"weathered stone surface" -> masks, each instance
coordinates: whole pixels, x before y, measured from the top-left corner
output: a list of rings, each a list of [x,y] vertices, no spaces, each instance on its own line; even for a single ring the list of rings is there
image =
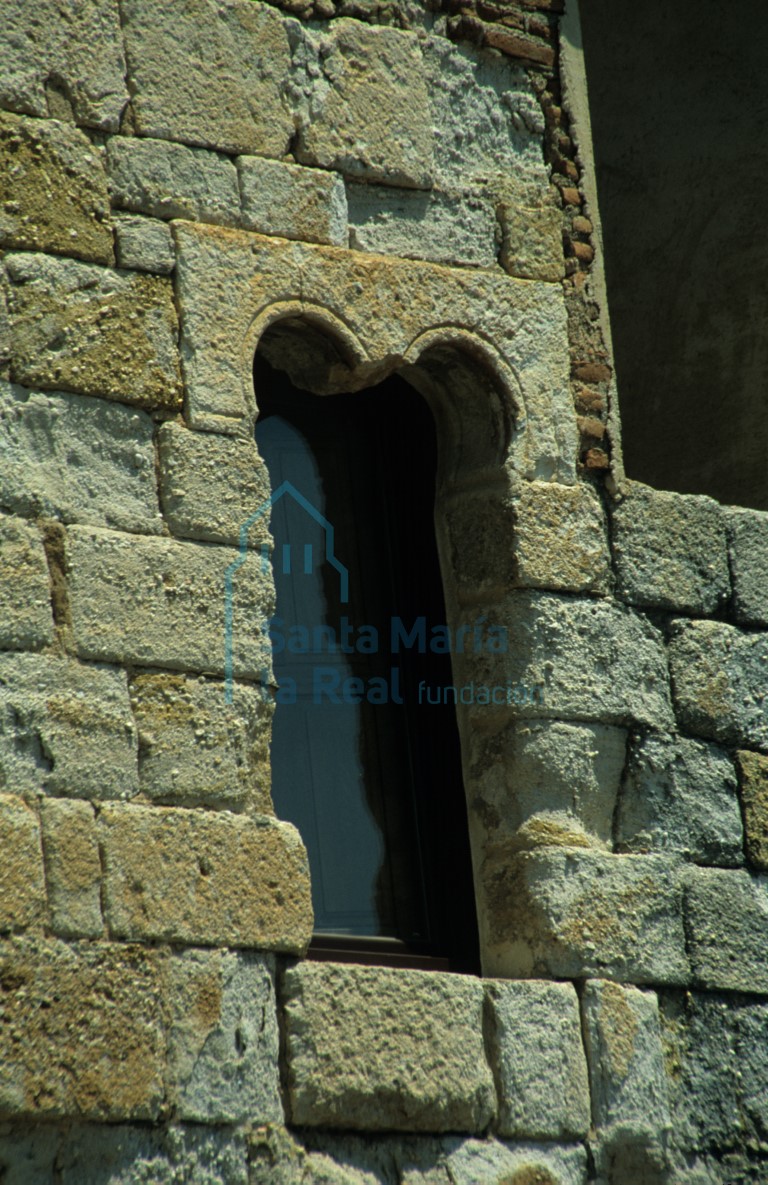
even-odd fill
[[[175,267],[175,252],[170,228],[160,220],[139,215],[117,214],[115,218],[118,267],[150,272],[160,275],[169,275]]]
[[[471,802],[492,841],[511,840],[517,847],[611,845],[613,817],[625,759],[627,733],[622,729],[557,721],[515,721],[492,735],[470,729],[470,780],[475,795]]]
[[[219,1130],[196,1124],[167,1126],[99,1124],[77,1125],[63,1133],[55,1163],[62,1185],[104,1185],[105,1179],[112,1185],[136,1185],[139,1181],[155,1185],[177,1185],[180,1181],[192,1185],[250,1185],[244,1134],[225,1128]]]
[[[271,660],[268,641],[254,626],[272,614],[274,593],[271,571],[263,575],[259,556],[241,558],[237,550],[213,545],[146,538],[91,528],[71,527],[68,548],[72,621],[78,654],[89,659],[105,659],[218,674],[225,674],[227,603],[225,583],[227,571],[232,571],[232,672],[237,676],[269,679]]]
[[[37,814],[21,799],[11,794],[0,794],[0,850],[3,854],[0,863],[0,934],[31,925],[43,919],[46,905],[39,820]]]
[[[4,267],[0,266],[0,373],[3,377],[7,377],[8,366],[12,352],[10,323],[7,306],[7,280]]]
[[[748,634],[724,623],[699,621],[677,624],[670,646],[669,657],[675,708],[681,724],[686,731],[722,742],[768,750],[768,634]]]
[[[669,698],[667,662],[662,634],[645,618],[621,606],[602,600],[582,600],[542,592],[522,590],[511,594],[501,604],[488,611],[488,622],[506,628],[507,652],[453,655],[456,681],[490,687],[512,685],[537,691],[513,709],[517,715],[532,716],[588,718],[601,723],[622,725],[633,722],[669,729],[673,722]],[[493,707],[476,699],[474,711],[486,717]],[[502,705],[500,710],[509,713],[512,708]]]
[[[82,124],[115,131],[128,96],[125,85],[125,66],[117,0],[40,0],[32,6],[22,2],[5,4],[0,29],[0,105],[25,114],[45,117],[56,112],[50,108],[69,108],[68,114]]]
[[[160,461],[161,493],[165,517],[173,534],[187,538],[240,545],[242,528],[258,514],[247,533],[248,546],[252,548],[272,543],[269,531],[270,509],[268,505],[271,493],[269,473],[252,439],[189,431],[179,424],[169,423],[162,426],[158,437]]]
[[[213,0],[194,0],[183,7],[160,7],[151,0],[128,0],[121,8],[135,123],[139,135],[158,137],[235,153],[254,153],[275,157],[286,153],[294,127],[285,92],[292,70],[287,24],[273,8],[246,0],[229,0],[223,5]]]
[[[432,170],[432,129],[424,114],[429,108],[429,97],[418,37],[396,29],[371,27],[343,18],[317,37],[305,34],[313,79],[308,98],[308,110],[300,126],[298,144],[294,151],[299,162],[338,170],[347,175],[398,185],[429,188]]]
[[[496,262],[496,217],[492,203],[471,192],[452,194],[437,190],[426,192],[350,183],[347,188],[350,228],[350,245],[360,251],[390,254],[407,258],[424,259],[447,264],[494,266]]]
[[[159,139],[141,139],[134,137],[112,137],[107,141],[106,158],[110,190],[115,206],[161,219],[185,218],[190,220],[226,224],[237,224],[240,217],[240,202],[237,171],[228,158],[201,148],[193,148]]]
[[[258,157],[240,156],[236,161],[242,204],[242,222],[245,227],[263,234],[281,236],[302,241],[347,246],[347,198],[342,177],[316,169],[310,169]]]
[[[443,1131],[482,1131],[496,1111],[493,1082],[483,1051],[482,1026],[483,988],[476,979],[455,975],[322,963],[306,963],[286,971],[282,994],[285,1008],[291,1117],[294,1124],[368,1130]]]
[[[138,791],[136,730],[131,713],[125,673],[113,668],[78,663],[71,660],[31,654],[0,654],[0,788],[34,800],[41,794],[95,799],[129,797]]]
[[[699,863],[735,866],[743,863],[743,830],[733,763],[727,753],[717,746],[681,737],[673,738],[652,735],[636,739],[630,747],[626,774],[620,795],[616,826],[616,838],[621,850],[637,852],[648,851],[675,851]]]
[[[697,868],[690,868],[687,873],[685,899],[685,918],[689,952],[695,981],[706,988],[768,993],[768,967],[764,956],[768,939],[768,882],[765,877],[751,876],[746,871]]]
[[[728,508],[724,511],[728,533],[730,562],[733,580],[735,615],[739,624],[768,626],[768,513],[743,509]]]
[[[739,791],[744,820],[745,846],[748,859],[755,868],[762,872],[768,872],[768,757],[747,751],[740,751],[735,754],[739,778]]]
[[[487,912],[484,973],[509,977],[569,977],[598,975],[633,983],[685,983],[690,975],[683,926],[681,867],[669,857],[608,855],[574,848],[541,850],[512,854],[502,848],[487,855],[480,877]]]
[[[500,1089],[498,1131],[501,1136],[558,1140],[585,1137],[590,1125],[590,1103],[586,1060],[582,1043],[578,1000],[572,985],[528,981],[511,983],[496,981],[487,985],[493,1020],[491,1055]]]
[[[155,803],[171,805],[247,808],[262,813],[271,813],[269,749],[273,706],[268,689],[234,684],[231,704],[226,701],[224,684],[164,672],[148,672],[132,676],[131,697],[139,734],[139,774],[142,794]]]
[[[0,1113],[5,1115],[66,1116],[111,1120],[127,1118],[150,1119],[157,1117],[164,1093],[165,1036],[161,1019],[161,952],[133,946],[85,943],[73,944],[41,939],[16,939],[0,943],[0,982],[3,987],[3,1024],[0,1028]]]
[[[563,235],[563,213],[554,205],[527,207],[501,200],[496,208],[502,235],[500,262],[510,274],[526,279],[558,282],[564,274]]]
[[[172,1011],[170,1034],[169,1060],[178,1117],[185,1120],[207,1123],[250,1123],[283,1122],[279,1093],[278,1053],[279,1041],[275,1001],[273,960],[268,956],[220,952],[185,951],[171,960],[169,997]]]
[[[449,1175],[446,1181],[452,1185],[508,1185],[585,1185],[587,1179],[587,1153],[582,1146],[511,1145],[494,1140],[461,1140],[456,1139],[446,1146],[445,1162]],[[414,1177],[411,1185],[430,1185],[430,1177]],[[410,1185],[412,1178],[406,1177],[404,1181]]]
[[[100,900],[101,871],[93,807],[82,801],[50,799],[41,803],[41,819],[46,878],[53,932],[62,937],[99,937],[103,929]]]
[[[7,247],[54,252],[107,264],[114,262],[109,202],[104,171],[97,153],[85,135],[70,125],[56,121],[42,121],[1,112],[0,117],[0,243]]]
[[[142,533],[158,533],[162,528],[154,473],[153,424],[144,412],[107,403],[103,400],[74,394],[31,392],[19,386],[0,382],[0,506],[24,516],[43,516]]]
[[[109,805],[103,808],[99,818],[105,878],[105,913],[111,935],[118,938],[210,945],[248,946],[302,954],[313,931],[307,856],[297,831],[289,824],[264,817],[253,818],[221,812],[154,807]]]
[[[37,649],[52,642],[54,634],[49,573],[41,534],[37,527],[21,519],[0,514],[0,547],[2,551],[2,563],[0,567],[0,649]],[[5,443],[0,437],[0,504],[7,505],[3,496],[5,481]]]
[[[182,395],[176,339],[177,319],[169,281],[153,276],[118,272],[79,262],[35,254],[10,254],[4,260],[10,280],[9,299],[13,352],[11,378],[29,387],[59,388],[147,407],[171,410],[179,407]]]
[[[610,566],[602,507],[593,489],[585,485],[562,486],[552,483],[534,482],[524,484],[513,501],[514,515],[514,534],[513,549],[515,569],[515,583],[520,586],[557,589],[574,592],[589,591],[606,592],[609,586]]]
[[[730,596],[730,587],[724,517],[721,507],[708,497],[662,492],[634,482],[628,484],[629,494],[612,510],[612,538],[619,579],[620,594],[631,603],[698,613],[714,613]]]

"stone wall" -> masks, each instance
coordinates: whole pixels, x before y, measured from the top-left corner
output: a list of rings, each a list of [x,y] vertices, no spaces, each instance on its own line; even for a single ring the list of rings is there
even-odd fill
[[[434,1185],[759,1182],[766,1174],[768,872],[768,517],[624,481],[606,428],[613,377],[591,273],[595,211],[582,196],[590,144],[574,142],[559,80],[558,0],[452,6],[116,0],[9,2],[0,31],[0,230],[3,305],[0,324],[0,1172],[4,1185],[153,1181]],[[402,372],[434,407],[442,451],[437,523],[449,616],[482,615],[509,628],[511,653],[456,656],[456,682],[543,688],[535,702],[461,708],[460,722],[483,964],[481,977],[306,961],[312,923],[307,859],[297,830],[274,816],[270,796],[271,655],[245,624],[272,612],[273,581],[257,557],[269,541],[261,520],[240,536],[270,491],[254,442],[253,352],[274,325],[287,326],[294,348],[283,362],[297,383],[319,392],[360,389]],[[231,669],[226,664],[225,586],[234,571]]]

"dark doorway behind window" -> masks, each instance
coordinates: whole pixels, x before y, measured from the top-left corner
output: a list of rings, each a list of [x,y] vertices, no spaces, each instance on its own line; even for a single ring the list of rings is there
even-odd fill
[[[419,639],[446,620],[434,527],[436,440],[432,415],[422,397],[399,377],[356,395],[317,396],[299,390],[257,355],[255,381],[259,411],[256,435],[275,492],[286,480],[332,526],[334,557],[349,571],[347,601],[339,568],[326,561],[328,531],[288,492],[275,503],[272,514],[277,610],[272,632],[275,671],[285,702],[277,704],[272,743],[273,798],[278,815],[296,823],[307,846],[311,868],[316,931],[360,950],[388,947],[409,956],[442,957],[456,970],[478,969],[476,918],[457,726],[453,704],[427,704],[426,689],[452,684],[450,654],[419,651]]]

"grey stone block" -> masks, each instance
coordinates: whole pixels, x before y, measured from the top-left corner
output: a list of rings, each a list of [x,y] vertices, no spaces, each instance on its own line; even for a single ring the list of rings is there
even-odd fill
[[[440,263],[473,265],[489,267],[495,265],[497,256],[495,211],[492,204],[479,195],[471,193],[448,193],[437,190],[425,192],[349,183],[347,190],[349,206],[350,246],[361,251],[395,255],[410,258],[433,260]]]
[[[54,631],[51,602],[51,590],[48,565],[40,531],[36,526],[21,519],[0,514],[0,649],[38,649],[53,642]],[[5,482],[4,463],[5,443],[0,439],[0,458],[4,467],[0,470],[0,498]]]
[[[169,805],[221,807],[271,813],[269,749],[273,706],[269,689],[235,684],[231,703],[227,702],[224,684],[165,672],[146,672],[132,675],[130,687],[132,703],[139,734],[139,775],[142,794],[152,802]]]
[[[535,206],[522,206],[518,203],[500,200],[496,208],[502,236],[500,262],[509,274],[528,279],[556,282],[562,279],[565,265],[563,246],[563,213],[556,205],[543,204]]]
[[[3,6],[3,20],[0,26],[0,106],[39,117],[51,114],[46,84],[53,78],[58,80],[64,107],[71,106],[71,115],[81,124],[116,131],[128,95],[125,84],[125,65],[117,0],[79,0],[74,6],[67,0],[41,0],[31,6],[23,0],[11,0]]]
[[[170,228],[160,220],[139,215],[125,214],[116,214],[114,219],[116,232],[118,265],[122,268],[150,272],[159,275],[169,275],[175,267],[175,252]]]
[[[613,548],[618,570],[620,594],[631,603],[697,613],[714,613],[730,596],[730,588],[724,515],[721,507],[710,498],[658,491],[637,483],[629,483],[629,493],[612,511]]]
[[[114,204],[121,208],[163,219],[181,218],[196,221],[236,225],[241,217],[237,172],[234,165],[228,158],[201,148],[193,148],[159,139],[141,139],[134,137],[112,137],[107,141],[106,158],[110,190]]]
[[[153,423],[145,413],[86,396],[58,392],[42,393],[0,382],[0,507],[25,516],[43,516],[142,533],[159,533],[162,529],[154,470]]]
[[[281,992],[285,1011],[289,1092],[292,1123],[302,1125],[372,1131],[483,1131],[495,1112],[494,1084],[484,1054],[482,1032],[483,990],[478,980],[458,975],[324,963],[307,963],[287,970]]]
[[[584,483],[565,486],[552,482],[523,483],[513,499],[514,515],[513,547],[516,585],[574,592],[607,592],[611,576],[604,513],[595,491]],[[496,539],[494,549],[499,546]]]
[[[728,508],[724,511],[728,531],[730,560],[733,579],[735,616],[740,624],[764,626],[768,627],[768,513],[743,509]]]
[[[184,951],[173,957],[170,969],[169,998],[172,1011],[169,1050],[169,1065],[178,1118],[207,1124],[262,1123],[282,1122],[278,1064],[279,1040],[275,1000],[273,959],[269,956],[229,952]]]
[[[493,1022],[491,1056],[500,1093],[498,1131],[501,1136],[508,1137],[561,1140],[586,1137],[590,1124],[590,1103],[586,1061],[582,1040],[578,1001],[573,985],[529,981],[509,983],[498,981],[486,985]]]
[[[529,1144],[516,1145],[493,1140],[455,1140],[445,1146],[445,1164],[448,1169],[450,1185],[506,1185],[507,1181],[515,1185],[538,1185],[539,1180],[547,1185],[586,1185],[588,1174],[586,1149],[582,1146],[560,1146]],[[415,1178],[413,1185],[431,1185],[430,1178]]]
[[[43,921],[46,913],[46,902],[39,820],[37,813],[20,798],[9,794],[0,794],[0,850],[3,854],[0,870],[0,933],[4,933]]]
[[[255,153],[278,158],[286,152],[295,127],[285,91],[293,74],[287,24],[275,9],[249,0],[235,0],[223,6],[213,0],[196,0],[182,8],[156,5],[153,0],[128,0],[121,7],[134,115],[138,134],[237,153]]]
[[[41,804],[42,835],[47,888],[51,914],[51,927],[59,937],[99,937],[103,930],[101,910],[101,869],[93,808],[87,802],[49,798]]]
[[[681,737],[651,736],[635,738],[630,747],[626,774],[619,799],[616,826],[616,839],[621,851],[666,851],[677,852],[700,863],[736,866],[743,863],[743,830],[734,765],[728,754],[718,746]]]
[[[429,96],[419,40],[415,34],[392,28],[373,27],[344,19],[335,21],[326,34],[304,34],[309,70],[308,110],[303,114],[295,156],[302,163],[337,170],[349,176],[409,187],[429,188],[432,177],[432,132],[429,119],[423,118],[429,107]]]
[[[136,1125],[110,1124],[73,1124],[63,1134],[55,1163],[62,1185],[128,1185],[146,1182],[157,1185],[249,1185],[245,1135],[227,1128],[218,1129],[196,1124],[164,1126]]]
[[[114,263],[113,246],[106,178],[100,157],[87,137],[76,128],[62,122],[25,118],[2,112],[0,116],[0,241],[5,247],[49,251],[106,264]]]
[[[247,533],[249,549],[271,544],[269,499],[271,494],[269,473],[252,439],[189,431],[179,424],[169,423],[162,426],[158,435],[163,510],[172,533],[187,538],[240,545],[241,529],[258,514]]]
[[[740,751],[735,754],[739,775],[739,791],[744,820],[745,844],[747,856],[751,864],[760,872],[768,872],[768,757],[746,751]]]
[[[768,966],[764,955],[768,938],[768,878],[750,875],[746,871],[697,868],[689,868],[686,879],[685,906],[686,931],[692,968],[696,983],[710,989],[722,989],[756,993],[768,993]]]
[[[4,267],[0,266],[0,374],[6,376],[11,354],[11,331],[7,303],[7,277]]]
[[[60,1130],[51,1125],[14,1124],[0,1121],[0,1172],[4,1185],[35,1185],[39,1182],[48,1182],[54,1178],[54,1165],[61,1138]]]
[[[309,242],[347,246],[347,198],[342,177],[331,173],[251,156],[239,156],[236,162],[242,203],[242,222],[245,227],[256,232]]]
[[[158,277],[120,272],[77,261],[34,254],[10,254],[4,259],[10,282],[8,298],[13,352],[11,378],[25,386],[68,390],[152,408],[175,410],[180,406],[182,393],[177,342],[178,324],[169,281]]]
[[[682,726],[686,731],[727,744],[735,744],[768,751],[768,697],[766,693],[766,676],[768,672],[768,634],[745,633],[729,625],[718,622],[677,623],[669,651],[669,657],[675,709]]]
[[[552,848],[510,855],[501,844],[496,852],[489,851],[481,878],[488,930],[484,948],[484,973],[511,978],[604,976],[632,983],[686,983],[690,974],[683,924],[682,867],[670,857],[609,855],[576,848]]]
[[[78,663],[69,659],[29,654],[0,654],[0,785],[33,800],[41,794],[94,799],[129,797],[138,791],[136,730],[130,708],[125,672],[112,668]]]
[[[259,556],[241,558],[238,550],[206,544],[155,539],[83,527],[71,527],[69,533],[70,597],[74,635],[79,655],[91,659],[102,659],[225,675],[228,603],[232,614],[232,674],[270,681],[271,657],[268,640],[256,627],[271,616],[275,604],[271,569],[264,575]],[[228,570],[232,576],[232,597],[229,603],[225,584]]]

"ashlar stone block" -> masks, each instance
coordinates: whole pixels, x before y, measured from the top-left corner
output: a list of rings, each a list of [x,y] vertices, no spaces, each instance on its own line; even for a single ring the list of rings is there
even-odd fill
[[[87,802],[59,799],[48,799],[41,804],[42,834],[46,876],[52,929],[59,937],[99,937],[103,930],[100,900],[101,888],[101,869],[93,807]]]
[[[242,203],[242,225],[263,234],[311,242],[347,246],[347,198],[342,177],[320,169],[312,169],[253,156],[239,156],[236,162]]]
[[[442,263],[491,267],[497,262],[496,219],[493,204],[472,191],[452,193],[439,190],[421,191],[351,183],[347,187],[350,227],[350,245],[358,250],[429,260]]]
[[[739,775],[739,790],[744,819],[745,843],[747,856],[754,868],[761,872],[768,872],[768,757],[748,751],[738,751],[736,755],[736,763]]]
[[[0,514],[0,547],[2,551],[2,563],[0,567],[0,649],[37,649],[52,642],[54,633],[49,572],[41,534],[37,527],[23,519]],[[0,468],[0,501],[6,479],[2,468]],[[0,466],[3,462],[4,446],[0,439]]]
[[[724,511],[728,531],[730,560],[733,579],[735,615],[739,624],[768,627],[768,513],[744,509],[728,508]]]
[[[710,990],[722,989],[752,993],[768,993],[768,966],[764,955],[768,938],[768,880],[763,876],[751,876],[747,871],[693,867],[687,871],[685,899],[686,929],[693,973],[697,983]]]
[[[34,810],[15,795],[0,793],[0,851],[2,855],[0,862],[0,933],[5,933],[31,925],[42,920],[46,912],[45,883],[43,873],[39,818]]]
[[[112,137],[107,141],[106,158],[110,190],[115,206],[160,219],[184,218],[188,220],[237,225],[241,216],[237,171],[228,158],[206,150],[157,139],[130,137]]]
[[[85,135],[75,127],[58,121],[33,119],[0,112],[0,242],[4,247],[58,253],[105,264],[114,263],[113,243],[106,178],[98,153]]]
[[[150,272],[159,275],[169,275],[175,267],[175,252],[170,228],[162,220],[139,215],[119,213],[115,215],[115,224],[117,247],[117,260],[120,268]]]
[[[485,1058],[482,1034],[483,987],[477,979],[456,975],[326,963],[306,963],[287,970],[283,983],[291,1117],[293,1124],[372,1131],[483,1131],[495,1112],[494,1082]]]

